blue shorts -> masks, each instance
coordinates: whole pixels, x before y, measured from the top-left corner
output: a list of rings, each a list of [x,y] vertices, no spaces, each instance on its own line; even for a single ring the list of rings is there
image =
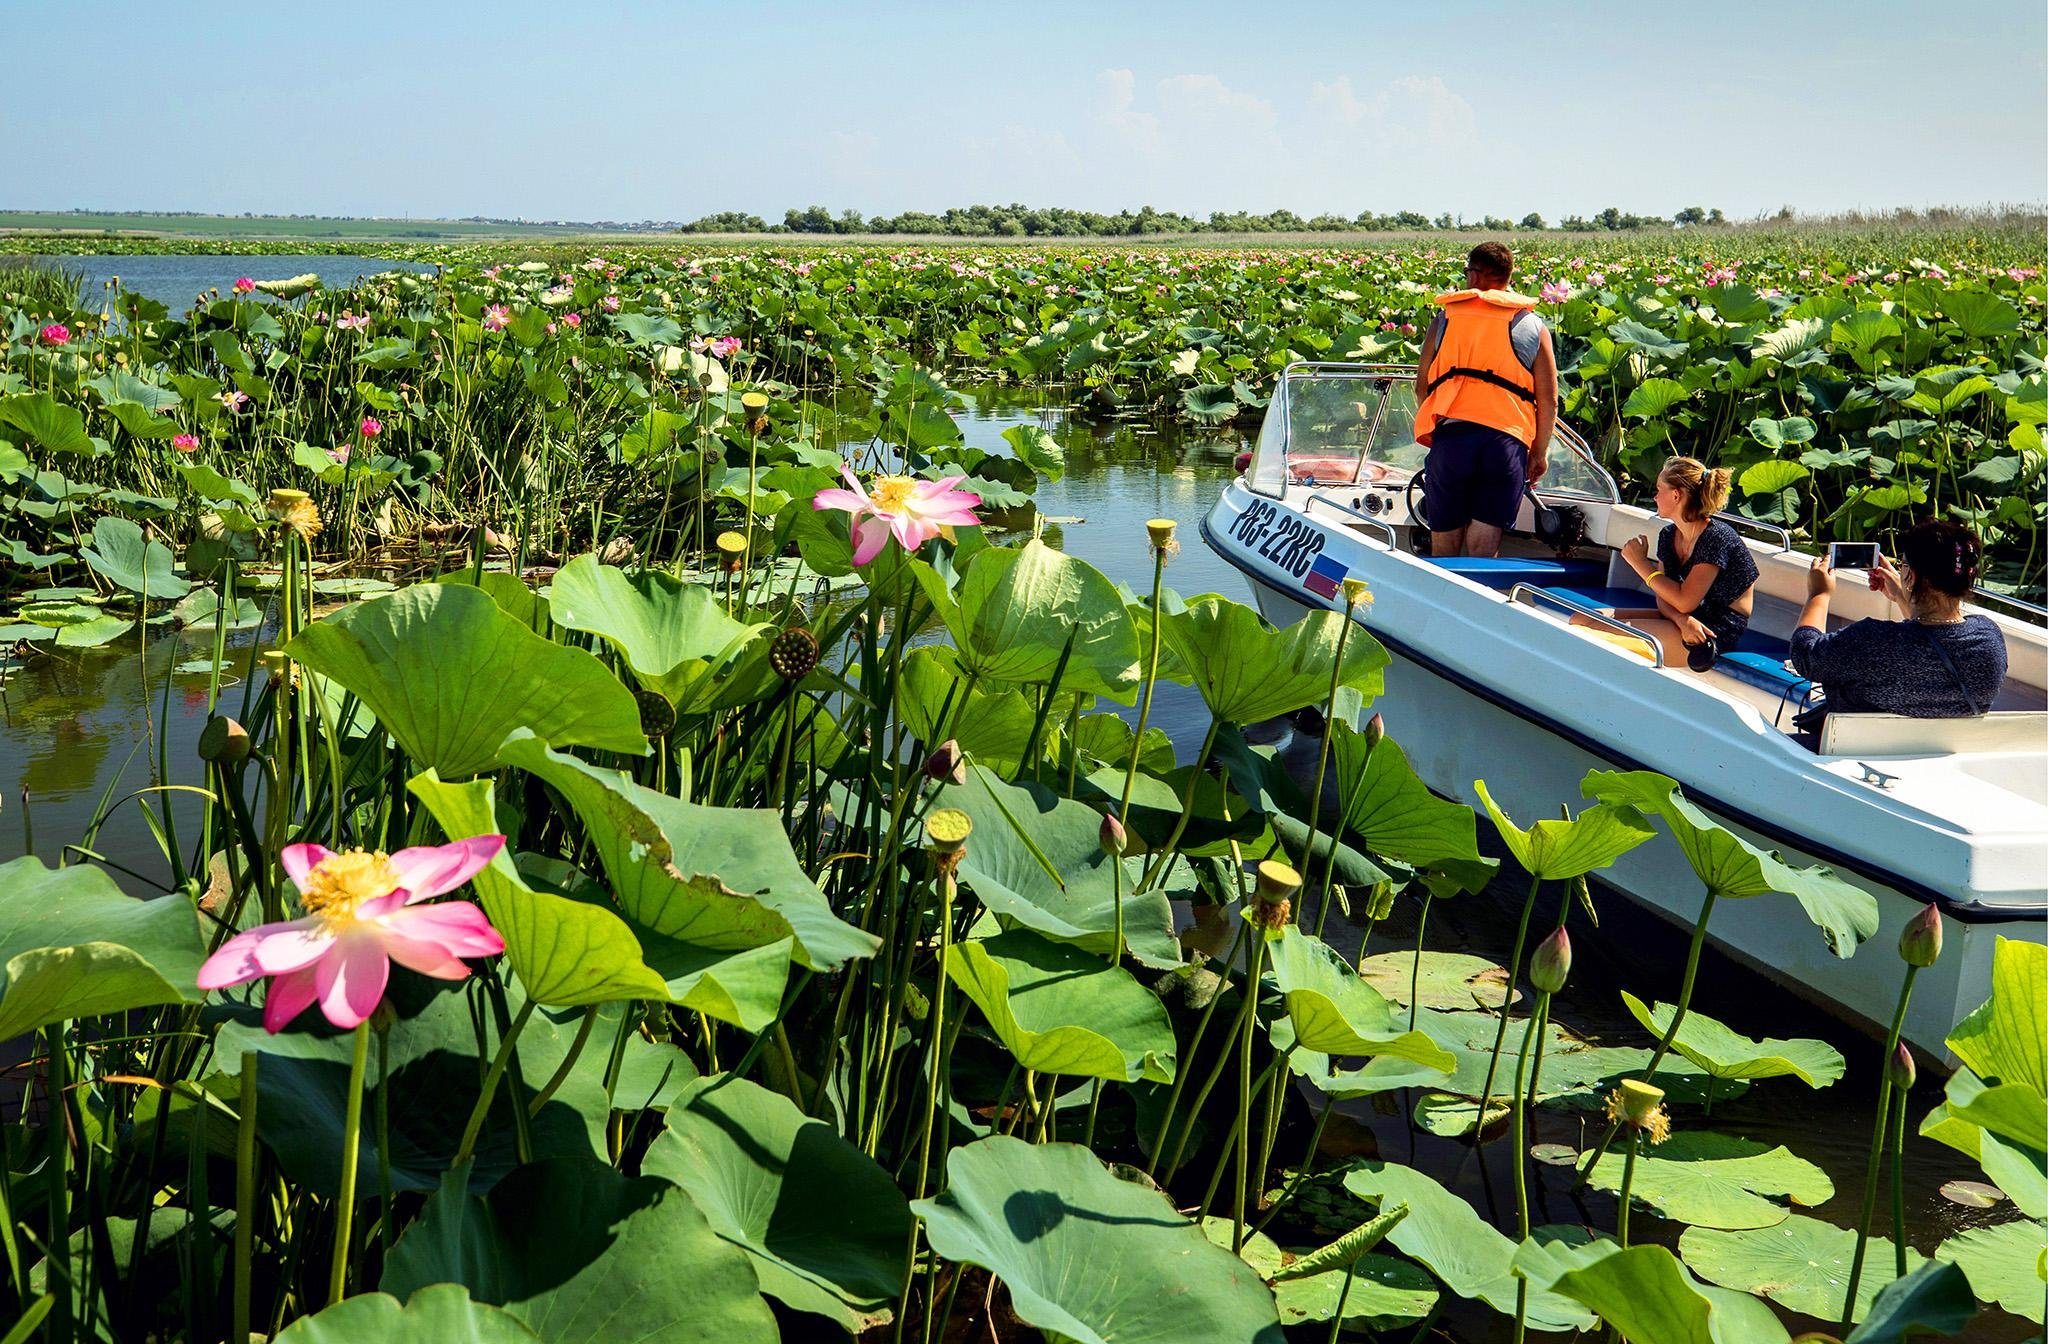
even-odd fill
[[[1520,507],[1527,477],[1527,448],[1512,435],[1491,427],[1455,419],[1438,423],[1425,463],[1424,508],[1431,531],[1456,531],[1475,521],[1506,530],[1513,525]]]

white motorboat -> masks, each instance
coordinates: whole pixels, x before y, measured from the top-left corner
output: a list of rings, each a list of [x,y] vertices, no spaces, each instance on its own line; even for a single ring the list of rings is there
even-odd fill
[[[1671,777],[1717,821],[1795,864],[1825,863],[1876,895],[1882,924],[1863,956],[1838,958],[1793,899],[1769,897],[1718,902],[1708,936],[1733,956],[1845,1018],[1882,1031],[1893,1011],[1903,968],[1890,948],[1902,926],[1929,900],[1945,914],[1946,950],[1918,979],[1904,1034],[1939,1059],[1948,1030],[1988,995],[1995,936],[2044,941],[2048,928],[2048,612],[2018,604],[1972,603],[2005,632],[2010,673],[1988,714],[1945,720],[1831,713],[1816,753],[1791,735],[1792,715],[1821,692],[1786,663],[1811,564],[1782,530],[1733,516],[1761,570],[1749,632],[1705,674],[1665,665],[1654,642],[1603,611],[1654,605],[1617,552],[1630,537],[1655,538],[1663,522],[1627,502],[1582,440],[1560,424],[1546,474],[1495,558],[1431,559],[1417,512],[1425,449],[1412,440],[1413,368],[1299,363],[1284,372],[1250,461],[1202,523],[1206,543],[1247,575],[1264,616],[1282,625],[1317,607],[1342,611],[1341,579],[1364,578],[1375,599],[1356,616],[1393,655],[1382,703],[1420,776],[1438,793],[1474,804],[1480,778],[1509,815],[1527,822],[1581,802],[1580,783],[1590,769],[1650,769]],[[1698,915],[1703,890],[1674,843],[1640,845],[1601,877],[1635,900],[1688,928]],[[1546,524],[1564,504],[1584,515],[1584,539],[1564,555],[1538,538],[1539,499]],[[1844,583],[1833,601],[1833,623],[1893,614],[1879,594]]]

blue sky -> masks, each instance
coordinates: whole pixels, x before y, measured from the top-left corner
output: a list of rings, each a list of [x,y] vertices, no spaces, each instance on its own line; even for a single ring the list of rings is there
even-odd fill
[[[1421,3],[1032,3],[1028,4],[560,3],[353,0],[330,5],[0,0],[0,207],[639,219],[820,204],[873,214],[984,201],[1172,209],[1417,210],[1467,215],[1590,212],[1608,204],[1655,215],[1698,203],[1741,217],[1787,204],[1806,209],[2048,201],[2048,5],[1974,0],[1675,4]]]

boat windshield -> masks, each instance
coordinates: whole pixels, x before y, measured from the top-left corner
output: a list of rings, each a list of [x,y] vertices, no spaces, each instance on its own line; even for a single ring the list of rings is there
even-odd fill
[[[1278,497],[1289,484],[1347,485],[1406,481],[1425,461],[1427,450],[1412,438],[1416,404],[1412,366],[1294,365],[1284,373],[1267,412],[1246,480],[1255,492]],[[1560,424],[1555,436],[1548,472],[1538,486],[1541,493],[1614,501],[1618,496],[1613,482],[1574,432]]]

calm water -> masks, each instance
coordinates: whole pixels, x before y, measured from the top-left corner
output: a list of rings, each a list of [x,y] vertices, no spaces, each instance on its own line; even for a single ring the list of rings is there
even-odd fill
[[[313,271],[330,288],[346,287],[368,276],[395,270],[431,271],[430,264],[348,255],[291,256],[287,255],[91,255],[56,257],[51,260],[86,277],[83,292],[87,303],[95,302],[106,282],[118,276],[124,289],[164,303],[176,316],[186,313],[200,294],[215,287],[226,293],[236,278],[243,276],[256,280],[280,280]]]
[[[11,671],[0,694],[0,861],[23,853],[31,836],[46,861],[79,836],[104,805],[110,812],[92,847],[140,895],[168,876],[161,850],[137,809],[136,794],[157,784],[154,756],[159,724],[167,737],[172,779],[188,781],[205,710],[205,678],[176,668],[210,652],[210,636],[152,635],[146,650],[58,651]],[[1143,592],[1152,566],[1144,520],[1163,516],[1179,522],[1182,551],[1169,565],[1166,582],[1184,595],[1213,591],[1244,599],[1244,581],[1202,544],[1196,526],[1229,477],[1231,458],[1247,445],[1240,431],[1078,420],[1059,404],[998,389],[971,390],[959,422],[969,445],[1002,452],[1002,431],[1024,422],[1044,425],[1067,448],[1068,473],[1036,492],[1046,540]],[[1838,1194],[1812,1214],[1841,1224],[1853,1220],[1874,1112],[1876,1047],[1710,951],[1703,966],[1697,1007],[1752,1036],[1814,1035],[1831,1040],[1851,1061],[1846,1078],[1819,1093],[1781,1079],[1715,1105],[1712,1121],[1686,1120],[1786,1147],[1828,1170]],[[1672,998],[1684,950],[1682,937],[1608,893],[1597,933],[1573,916],[1576,967],[1559,1016],[1597,1039],[1639,1043],[1640,1033],[1620,1009],[1616,989]],[[1480,1148],[1418,1132],[1392,1097],[1343,1107],[1325,1147],[1340,1155],[1375,1155],[1418,1166],[1508,1224],[1513,1220],[1512,1168],[1505,1141]],[[350,264],[382,270],[387,264],[360,258],[143,258],[99,259],[103,271],[168,302],[244,273],[264,279],[314,269],[338,282]],[[1946,1180],[1982,1178],[1972,1162],[1930,1141],[1907,1150],[1910,1239],[1924,1252],[1965,1226],[2010,1218],[2009,1204],[1979,1214],[1949,1203],[1936,1192]],[[1504,881],[1497,890],[1432,907],[1429,944],[1506,960],[1521,884]],[[1567,1170],[1534,1164],[1531,1204],[1538,1220],[1613,1226],[1613,1199],[1598,1192],[1570,1193]],[[1190,757],[1207,725],[1199,699],[1187,687],[1160,686],[1152,717]],[[1485,1310],[1457,1305],[1443,1319],[1464,1340],[1506,1339],[1506,1325]],[[1373,942],[1374,952],[1413,945],[1413,903],[1405,902]],[[1530,1142],[1583,1142],[1579,1118],[1545,1112]],[[1275,726],[1291,760],[1312,767],[1314,743]],[[1973,1340],[2019,1340],[2029,1333],[2009,1319],[1980,1327]],[[1672,1244],[1680,1229],[1639,1212],[1631,1228]],[[1908,1108],[1916,1118],[1941,1099],[1939,1082],[1927,1080]],[[1864,949],[1876,975],[1897,974],[1888,945]],[[192,844],[195,810],[174,803],[182,847]],[[1304,1136],[1284,1136],[1276,1152],[1291,1163]],[[1339,929],[1330,940],[1348,953],[1359,935]],[[230,709],[242,701],[238,685],[225,694]]]

